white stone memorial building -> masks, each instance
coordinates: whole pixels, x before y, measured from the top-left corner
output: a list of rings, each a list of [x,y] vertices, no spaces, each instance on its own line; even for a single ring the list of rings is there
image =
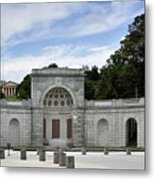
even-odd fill
[[[11,143],[12,146],[34,146],[46,144],[50,145],[51,147],[70,146],[78,147],[82,146],[97,147],[122,147],[131,146],[144,147],[144,98],[129,99],[95,100],[86,101],[84,97],[84,71],[81,69],[55,68],[51,68],[47,69],[33,69],[31,75],[32,80],[31,89],[31,100],[13,101],[8,101],[4,99],[0,100],[1,110],[1,132],[0,136],[1,142],[1,146],[6,146],[7,143]]]

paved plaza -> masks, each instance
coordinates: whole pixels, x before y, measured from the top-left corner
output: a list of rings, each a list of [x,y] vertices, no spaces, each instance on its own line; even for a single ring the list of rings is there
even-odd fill
[[[87,152],[87,154],[82,156],[81,152],[66,152],[67,157],[68,156],[74,156],[75,158],[75,168],[82,168],[97,169],[128,169],[133,170],[131,169],[143,170],[144,168],[144,152],[132,152],[132,155],[126,155],[126,152],[110,152],[109,155],[104,155],[104,153],[100,152]],[[6,167],[8,166],[13,167],[37,167],[58,168],[66,168],[64,167],[59,167],[59,164],[54,164],[53,161],[53,152],[46,152],[46,161],[39,161],[39,157],[36,152],[37,151],[28,151],[27,154],[27,160],[20,160],[20,152],[18,151],[12,151],[10,152],[11,156],[8,156],[8,152],[6,149],[5,154],[5,159],[1,159],[1,166]]]

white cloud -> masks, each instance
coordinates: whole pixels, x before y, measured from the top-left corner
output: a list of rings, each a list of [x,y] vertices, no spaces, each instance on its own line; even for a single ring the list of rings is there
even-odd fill
[[[65,46],[64,45],[60,46],[48,47],[44,48],[45,52],[42,56],[32,56],[22,57],[16,58],[6,57],[6,59],[2,59],[2,79],[7,80],[12,80],[18,82],[20,82],[26,74],[30,73],[33,68],[41,68],[50,64],[51,63],[57,63],[59,67],[80,68],[84,65],[88,65],[90,67],[94,65],[96,65],[101,68],[109,57],[114,51],[117,48],[113,46],[97,47],[91,47],[89,44],[86,48],[86,46],[73,47],[72,45]],[[84,48],[88,49],[89,54],[87,56],[83,57],[75,56],[77,52],[79,55],[80,53]],[[54,50],[54,56],[51,50]],[[68,52],[66,55],[66,51]]]
[[[118,2],[112,2],[112,4],[111,5],[99,6],[91,6],[89,10],[90,10],[91,13],[89,13],[76,21],[74,23],[70,29],[70,26],[67,30],[68,33],[66,34],[70,34],[72,36],[81,36],[99,33],[101,32],[103,33],[112,30],[117,27],[121,24],[125,22],[131,18],[131,16],[134,17],[137,12],[134,12],[134,7],[136,3],[137,2],[131,1],[133,2],[122,2],[116,1]]]
[[[82,4],[78,3],[57,3],[47,4],[49,3],[41,4],[21,4],[16,6],[3,4],[1,10],[2,10],[1,15],[1,44],[3,48],[7,48],[7,46],[14,46],[14,45],[26,42],[31,41],[54,38],[82,36],[103,32],[109,31],[115,28],[132,17],[133,17],[136,12],[133,11],[135,3],[133,2],[127,3],[113,2],[112,5],[102,6],[102,4],[95,5],[95,3]],[[91,65],[96,65],[100,67],[105,64],[105,62],[114,51],[119,47],[113,46],[104,46],[81,45],[76,46],[72,44],[59,46],[58,45],[45,47],[42,52],[43,52],[42,56],[38,56],[32,54],[26,57],[15,57],[15,53],[13,58],[8,55],[8,57],[2,57],[2,78],[6,80],[12,80],[20,82],[26,74],[30,73],[32,68],[40,68],[49,64],[53,62],[57,63],[60,67],[64,66],[65,67],[80,68],[84,65],[93,66]],[[63,23],[68,17],[72,19],[70,23]],[[58,20],[61,20],[61,24],[57,25]],[[7,54],[11,53],[7,50]],[[83,12],[87,12],[83,14]]]
[[[64,4],[56,3],[45,3],[35,4],[31,3],[33,4],[22,4],[14,5],[2,4],[1,21],[2,26],[1,27],[1,31],[2,35],[1,42],[3,44],[9,44],[8,40],[14,35],[17,40],[19,41],[18,37],[18,33],[22,33],[31,30],[39,28],[41,30],[35,33],[38,33],[32,36],[31,37],[33,41],[33,36],[35,37],[34,38],[43,36],[43,35],[47,34],[47,31],[49,24],[51,25],[57,20],[65,19],[67,17],[75,10],[74,4],[71,9],[70,6],[72,4],[62,3]],[[21,37],[23,41],[27,41],[27,35],[25,38]],[[42,22],[45,27],[42,26],[41,29],[39,26]],[[79,6],[77,6],[77,11],[79,8]]]
[[[2,23],[1,31],[2,35],[1,39],[1,43],[3,46],[6,45],[13,46],[20,43],[30,41],[53,38],[53,37],[82,36],[93,34],[101,32],[105,32],[114,29],[122,23],[131,18],[137,12],[133,12],[134,7],[136,3],[133,1],[131,2],[113,2],[112,5],[107,5],[103,6],[103,3],[98,5],[91,3],[86,4],[78,3],[54,3],[32,4],[21,4],[17,6],[7,5],[3,4],[1,10],[2,8],[1,17],[1,25]],[[74,18],[71,23],[66,25],[62,23],[58,25],[54,24],[59,20],[63,20],[65,21],[67,17]],[[82,15],[81,14],[82,12],[88,12]],[[77,19],[77,16],[73,16],[79,14]]]

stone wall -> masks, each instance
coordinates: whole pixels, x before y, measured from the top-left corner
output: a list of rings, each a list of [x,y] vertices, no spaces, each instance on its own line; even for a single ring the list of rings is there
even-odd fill
[[[57,68],[51,68],[49,69],[34,69],[31,74],[32,80],[31,91],[32,99],[27,101],[26,100],[20,101],[12,101],[0,100],[1,110],[1,146],[3,146],[10,142],[14,145],[42,145],[44,141],[43,132],[43,122],[46,118],[46,137],[51,146],[65,146],[69,143],[71,143],[75,146],[113,146],[115,147],[126,146],[127,132],[127,121],[132,118],[137,123],[137,147],[144,147],[144,98],[136,99],[126,99],[98,101],[88,101],[84,100],[84,71],[79,69]],[[50,91],[55,88],[64,89],[68,92],[73,102],[70,106],[59,107],[51,106],[45,106],[44,101],[47,94]],[[60,137],[56,139],[52,139],[52,119],[60,119]],[[67,122],[66,124],[67,119],[72,119],[72,139],[67,139]]]
[[[103,135],[103,144],[101,145],[99,142],[99,131],[98,124],[100,120],[106,120],[108,124],[108,143],[106,146],[118,147],[122,146],[126,146],[126,123],[128,119],[133,118],[136,120],[137,124],[137,146],[140,147],[144,147],[144,99],[142,98],[140,99],[117,100],[99,101],[87,101],[86,103],[85,124],[85,133],[86,145],[88,146],[104,146],[104,142],[105,142],[107,137]]]
[[[44,113],[42,108],[31,108],[31,101],[25,101],[9,102],[5,100],[1,101],[1,146],[5,146],[6,144],[10,142],[10,130],[11,122],[14,120],[18,121],[19,125],[19,137],[19,141],[18,145],[43,145],[43,119],[45,118],[47,121],[47,137],[50,137],[52,132],[50,128],[52,128],[51,121],[52,117],[60,119],[61,127],[60,129],[61,135],[60,139],[51,140],[51,145],[56,146],[59,144],[64,145],[72,142],[74,146],[106,146],[115,147],[126,146],[126,123],[128,119],[133,118],[137,121],[137,147],[144,147],[144,100],[143,98],[134,103],[132,99],[126,104],[127,100],[98,101],[86,101],[86,105],[85,109],[77,109],[75,108],[68,111],[65,110],[61,112],[53,111],[49,113],[48,110]],[[71,117],[73,121],[72,132],[73,130],[73,137],[71,141],[68,141],[66,135],[66,120]],[[15,133],[14,137],[16,138],[17,134]],[[18,128],[17,126],[12,128]],[[100,141],[103,139],[102,143]],[[13,144],[11,141],[12,145],[17,145]],[[106,144],[103,143],[106,142]]]
[[[1,132],[0,136],[1,140],[0,145],[2,146],[6,146],[7,143],[11,143],[13,146],[16,145],[22,146],[23,145],[30,145],[31,143],[31,137],[32,133],[31,126],[31,101],[24,101],[10,102],[5,100],[1,100],[0,102],[1,106],[0,110],[1,116],[0,121],[1,129],[0,133]]]

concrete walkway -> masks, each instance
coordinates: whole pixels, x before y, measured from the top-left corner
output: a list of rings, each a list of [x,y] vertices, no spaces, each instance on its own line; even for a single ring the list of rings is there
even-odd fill
[[[79,152],[66,152],[67,156],[74,156],[75,158],[75,168],[104,169],[134,169],[143,170],[144,168],[144,152],[132,152],[132,155],[126,155],[125,152],[110,152],[109,155],[104,155],[104,153],[98,152],[89,152],[88,151],[86,155],[81,155],[81,153]],[[53,152],[46,152],[46,160],[45,162],[39,161],[39,157],[36,152],[31,151],[27,152],[27,160],[20,160],[20,152],[16,151],[11,151],[11,155],[9,156],[7,155],[7,151],[5,151],[5,157],[4,161],[2,158],[1,162],[1,166],[5,167],[9,166],[10,167],[37,167],[58,168],[62,168],[64,167],[59,167],[59,165],[53,163]]]

